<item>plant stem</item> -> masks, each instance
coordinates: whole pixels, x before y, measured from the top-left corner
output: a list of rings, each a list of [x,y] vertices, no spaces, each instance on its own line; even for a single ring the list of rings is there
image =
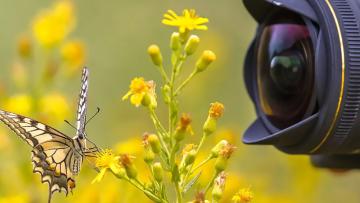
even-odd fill
[[[179,184],[177,181],[175,184],[174,182],[176,191],[177,199],[177,203],[182,203],[182,195]]]
[[[168,159],[171,157],[169,157],[170,155],[169,150],[167,146],[165,140],[164,142],[164,137],[167,136],[167,133],[163,126],[162,127],[161,123],[156,114],[153,110],[150,110],[150,115],[156,128],[161,134],[159,136],[160,143],[165,151]]]
[[[132,179],[126,178],[124,179],[127,180],[127,181],[138,189],[140,190],[151,199],[156,202],[163,203],[167,203],[168,201],[161,198],[149,191],[145,188],[141,182],[136,179]]]
[[[209,190],[213,185],[215,180],[218,175],[218,173],[215,173],[211,180],[208,184],[204,192],[205,197],[206,195]]]
[[[191,81],[194,76],[198,73],[196,69],[194,69],[194,70],[183,82],[176,90],[175,93],[175,95],[178,95],[181,90]]]
[[[195,167],[193,168],[195,169],[192,169],[189,175],[193,174],[196,170],[200,168],[204,165],[213,158],[210,156],[204,160],[199,164]]]
[[[169,81],[169,79],[164,69],[163,64],[162,64],[158,66],[159,70],[160,73],[164,81],[164,83],[168,83]]]

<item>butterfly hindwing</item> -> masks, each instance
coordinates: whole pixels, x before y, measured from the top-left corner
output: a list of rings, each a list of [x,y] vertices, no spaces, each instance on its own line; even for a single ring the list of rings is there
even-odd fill
[[[3,122],[12,130],[24,140],[33,148],[32,153],[32,159],[34,172],[40,173],[41,175],[42,182],[48,182],[50,191],[51,194],[57,191],[63,191],[66,193],[75,186],[75,181],[73,176],[79,172],[80,165],[82,161],[82,155],[75,149],[74,140],[51,127],[29,118],[12,113],[0,110],[0,120]]]

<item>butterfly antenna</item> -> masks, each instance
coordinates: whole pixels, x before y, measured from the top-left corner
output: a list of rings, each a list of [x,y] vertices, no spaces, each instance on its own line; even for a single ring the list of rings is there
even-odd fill
[[[97,116],[100,111],[100,109],[101,108],[97,107],[97,111],[95,113],[90,119],[86,121],[85,126],[96,116]]]
[[[64,122],[68,124],[70,126],[76,130],[78,129],[69,122],[70,121],[64,120]]]

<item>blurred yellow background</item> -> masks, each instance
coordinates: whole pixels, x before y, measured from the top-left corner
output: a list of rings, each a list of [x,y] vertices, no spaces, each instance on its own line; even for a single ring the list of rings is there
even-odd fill
[[[182,111],[191,113],[195,132],[199,132],[203,121],[206,117],[209,103],[215,101],[222,101],[226,107],[225,115],[220,123],[221,129],[206,146],[211,146],[224,137],[236,143],[238,149],[231,161],[231,166],[224,202],[230,202],[231,195],[240,188],[250,186],[255,194],[254,203],[295,203],[314,202],[319,203],[360,202],[360,174],[356,171],[340,175],[313,168],[306,156],[288,156],[271,147],[261,146],[246,146],[241,143],[241,134],[255,118],[253,107],[245,90],[242,72],[244,56],[255,31],[256,25],[243,6],[241,0],[230,0],[222,2],[211,0],[193,1],[189,0],[175,1],[146,0],[128,1],[91,1],[83,0],[73,1],[75,22],[69,23],[73,26],[65,38],[51,48],[45,48],[34,39],[33,28],[35,19],[40,15],[44,8],[52,8],[54,1],[2,0],[0,6],[0,95],[1,108],[18,112],[41,120],[72,136],[76,132],[62,121],[67,119],[74,123],[76,103],[80,86],[80,69],[75,68],[84,62],[90,69],[89,115],[95,112],[97,107],[101,107],[101,114],[87,126],[87,132],[91,139],[103,147],[113,148],[118,152],[134,154],[137,158],[141,156],[141,134],[146,131],[154,131],[150,120],[143,109],[136,109],[127,102],[121,102],[121,96],[127,92],[129,81],[136,76],[157,80],[161,79],[147,56],[146,49],[149,44],[156,43],[162,48],[165,58],[169,58],[168,42],[172,29],[161,24],[162,15],[170,8],[178,12],[185,8],[195,8],[200,15],[210,19],[208,32],[199,32],[202,41],[199,49],[210,49],[217,53],[218,59],[210,69],[196,78],[185,90],[180,105]],[[6,128],[0,127],[0,202],[45,202],[48,194],[48,185],[41,184],[39,174],[33,175],[30,159],[30,148]],[[73,194],[66,198],[61,194],[55,194],[54,202],[88,202],[113,203],[147,202],[145,196],[125,183],[120,182],[108,174],[100,184],[90,184],[96,173],[86,165],[77,179],[77,186]],[[159,112],[161,118],[165,120],[167,113],[160,103]],[[146,167],[140,168],[141,177],[147,177]],[[28,44],[31,48],[30,56],[26,56]],[[205,173],[200,182],[208,178]],[[76,42],[66,47],[66,42]],[[189,200],[196,190],[188,196]],[[200,139],[195,135],[192,140]],[[141,164],[140,158],[136,161]]]

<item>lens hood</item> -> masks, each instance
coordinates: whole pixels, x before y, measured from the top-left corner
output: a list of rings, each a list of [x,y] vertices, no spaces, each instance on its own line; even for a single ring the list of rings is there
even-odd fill
[[[247,90],[255,106],[257,118],[245,132],[242,141],[247,144],[260,144],[273,145],[282,151],[292,154],[305,154],[318,155],[312,159],[318,166],[328,166],[321,161],[321,156],[326,160],[337,160],[343,156],[357,156],[360,152],[360,122],[359,118],[360,104],[360,1],[354,0],[252,0],[244,0],[245,7],[259,24],[255,37],[248,50],[244,68],[244,76]],[[259,75],[259,71],[263,71],[265,65],[259,61],[264,51],[273,49],[270,44],[268,49],[261,50],[263,35],[270,43],[274,42],[266,35],[267,30],[274,30],[274,25],[283,24],[288,24],[288,20],[295,19],[294,15],[301,19],[303,25],[307,28],[313,52],[313,68],[314,74],[306,77],[312,77],[314,82],[313,88],[308,90],[312,100],[305,104],[309,106],[299,119],[288,124],[286,115],[281,121],[284,125],[277,125],[269,115],[275,111],[271,103],[264,105],[268,100],[272,100],[277,95],[268,92],[274,88],[268,88],[264,96],[262,91],[265,82]],[[287,108],[292,102],[287,97],[280,97],[282,108]],[[285,20],[279,21],[273,20],[279,16]],[[273,38],[279,38],[279,34],[275,33]],[[295,34],[289,32],[289,36]]]

